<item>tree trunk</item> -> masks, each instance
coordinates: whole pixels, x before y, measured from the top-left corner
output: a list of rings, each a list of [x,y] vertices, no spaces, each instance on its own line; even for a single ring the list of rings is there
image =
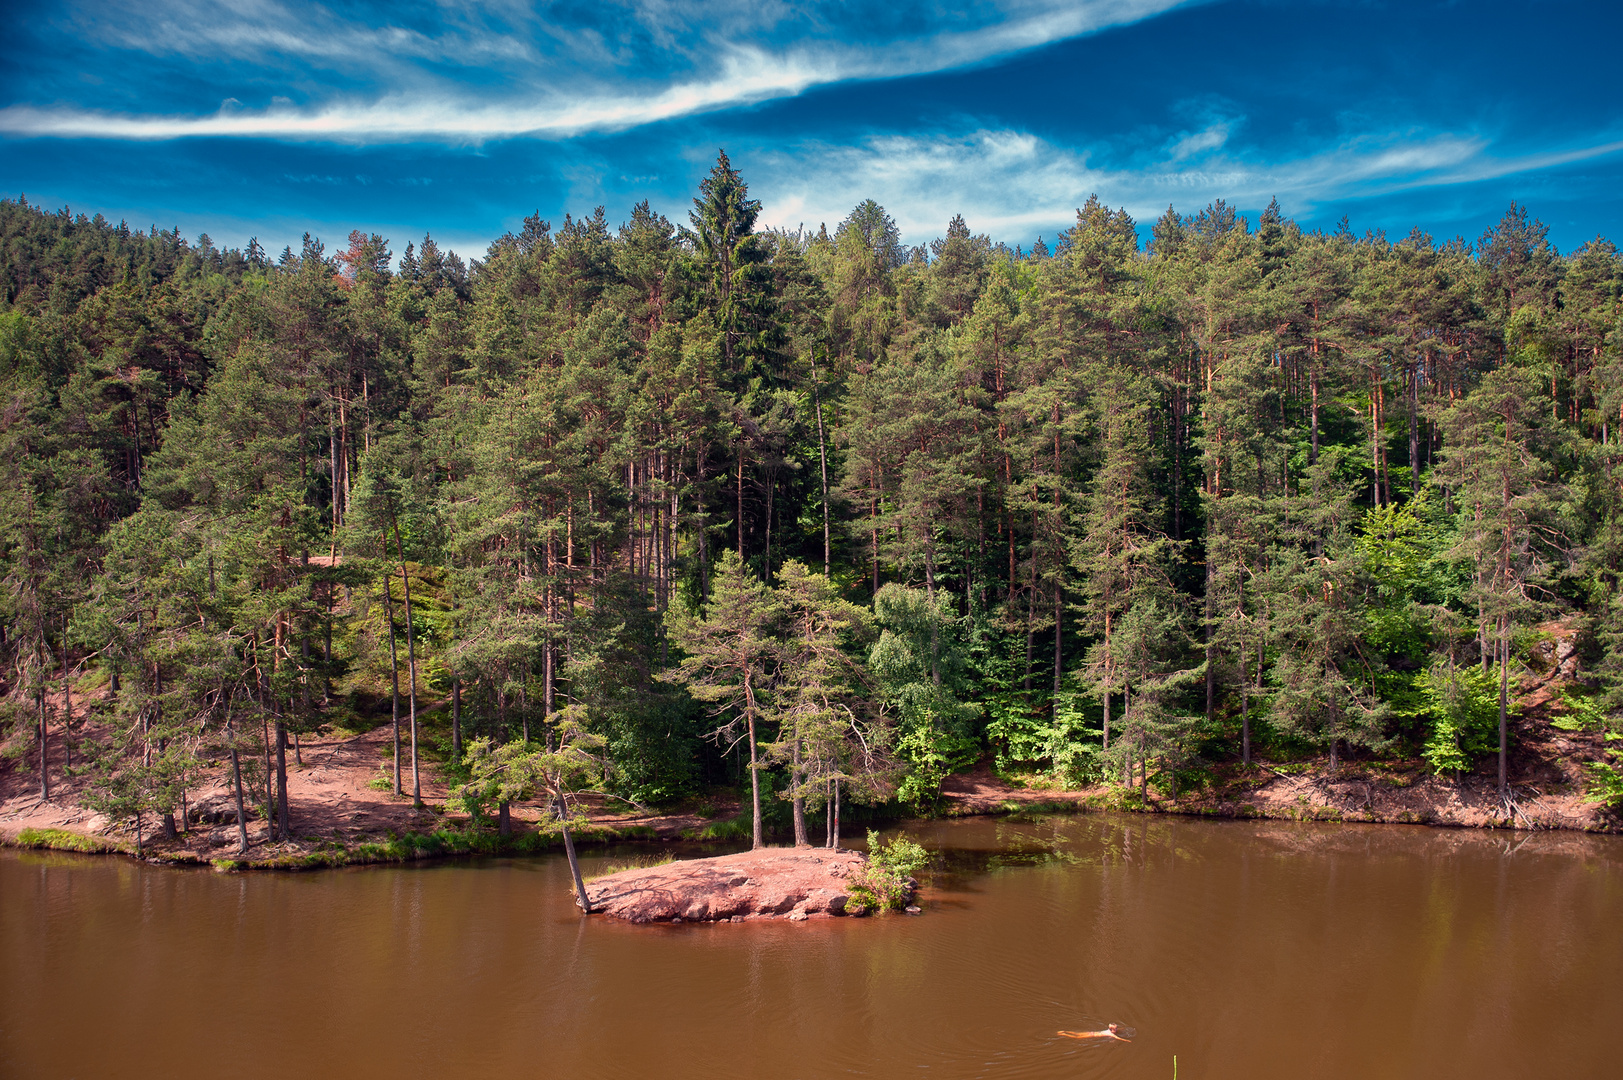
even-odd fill
[[[1025,667],[1022,686],[1023,691],[1027,696],[1029,706],[1032,687],[1032,678],[1034,667],[1035,615],[1035,563],[1033,560],[1033,573],[1027,584],[1028,599],[1025,624]]]
[[[452,682],[452,737],[453,757],[454,763],[460,763],[462,759],[461,708],[461,682],[459,676],[454,676]]]
[[[1411,387],[1409,415],[1409,448],[1412,484],[1411,498],[1418,496],[1420,491],[1420,471],[1418,425],[1418,386],[1419,370],[1417,365],[1410,370],[1410,383]]]
[[[935,603],[936,599],[935,577],[932,545],[927,544],[925,550],[925,562],[927,593],[931,607],[931,647],[930,668],[932,685],[939,687],[941,684],[940,659],[939,621],[936,617]]]
[[[568,861],[576,888],[578,905],[584,914],[590,914],[592,910],[590,900],[580,870],[575,849],[567,822],[565,806],[560,798],[558,808],[562,836]]]
[[[772,573],[772,529],[775,506],[776,470],[768,467],[765,471],[765,488],[764,553],[762,580],[770,585]]]
[[[1124,732],[1130,732],[1130,686],[1124,684],[1123,691],[1122,726]],[[1133,759],[1130,741],[1126,756],[1126,764],[1123,782],[1124,786],[1130,787],[1132,781]]]
[[[831,554],[828,467],[823,417],[821,409],[816,367],[814,362],[813,373],[814,406],[817,416],[821,477],[824,571],[825,578],[830,574]]]
[[[555,710],[556,656],[556,645],[549,631],[543,646],[543,721],[550,728]],[[550,591],[547,602],[548,614],[552,615],[552,601]]]
[[[1052,716],[1057,716],[1063,681],[1063,609],[1064,563],[1062,554],[1060,564],[1054,569],[1054,617],[1055,627]],[[1052,468],[1055,485],[1052,490],[1054,513],[1054,529],[1056,537],[1063,536],[1061,491],[1058,485],[1061,466],[1060,409],[1057,399],[1053,405],[1052,418],[1054,433]],[[1059,543],[1059,549],[1063,554],[1064,546],[1062,538]]]
[[[246,829],[242,775],[234,728],[228,712],[226,724],[226,731],[230,750],[233,772],[236,820],[239,834],[239,855],[247,855],[249,846],[248,835]]]
[[[413,781],[413,807],[422,808],[418,752],[418,737],[416,701],[417,671],[415,661],[414,632],[412,616],[412,603],[409,582],[397,520],[392,520],[402,575],[408,643],[409,702],[410,714],[411,761]]]
[[[1508,617],[1501,614],[1499,632],[1499,658],[1500,668],[1498,714],[1499,747],[1498,752],[1498,793],[1502,803],[1508,802],[1508,711],[1509,637]]]
[[[64,770],[72,770],[72,742],[71,738],[72,706],[67,637],[67,621],[65,617],[64,622],[64,635],[62,645],[62,684],[64,695],[63,722],[64,750]]]
[[[1377,406],[1376,427],[1378,435],[1378,478],[1382,488],[1382,505],[1390,506],[1392,502],[1391,479],[1388,455],[1387,436],[1382,430],[1385,416],[1384,383],[1377,377],[1375,389],[1375,395]]]
[[[1205,699],[1204,716],[1209,726],[1213,717],[1215,693],[1214,646],[1212,634],[1213,610],[1213,594],[1215,590],[1215,566],[1208,551],[1206,557],[1205,591],[1204,603],[1205,617],[1202,630],[1204,642],[1205,676]]]
[[[835,778],[833,786],[832,835],[831,848],[837,850],[839,846],[840,830],[841,785],[839,779]]]
[[[286,762],[287,736],[287,728],[282,718],[278,716],[276,724],[276,771],[278,791],[277,796],[277,811],[279,830],[284,841],[291,838]]]
[[[1183,411],[1183,393],[1175,386],[1173,390],[1172,442],[1173,454],[1173,540],[1182,541],[1182,507],[1183,461],[1182,451],[1184,426],[1182,421]]]
[[[1249,681],[1246,677],[1245,669],[1246,665],[1243,637],[1240,643],[1240,658],[1241,676],[1240,680],[1242,712],[1242,763],[1248,767],[1251,763],[1251,744],[1249,714]]]
[[[1103,708],[1102,750],[1108,750],[1110,742],[1112,665],[1111,651],[1112,631],[1112,613],[1109,609],[1110,597],[1108,583],[1105,589],[1104,635]]]
[[[391,696],[393,747],[393,793],[397,796],[402,795],[401,774],[401,739],[397,659],[392,601],[392,572],[385,576],[385,603],[391,665]]]
[[[794,786],[794,795],[792,803],[793,813],[794,841],[796,847],[810,847],[805,816],[805,800],[802,790],[803,780],[801,762],[801,744],[798,735],[794,741],[792,752],[792,762],[791,775]]]
[[[262,740],[264,756],[265,807],[268,840],[274,841],[277,836],[276,803],[274,789],[274,771],[272,765],[272,744],[263,673],[256,669],[255,684],[262,727]]]
[[[878,523],[877,507],[878,501],[876,484],[874,494],[870,500],[870,527],[872,594],[876,595],[879,589],[880,566],[879,559],[877,521]]]
[[[1053,683],[1054,708],[1057,713],[1063,680],[1063,579],[1056,576],[1055,587],[1055,605],[1054,609],[1055,629]]]
[[[331,701],[332,689],[331,675],[332,669],[332,644],[333,604],[335,588],[332,583],[328,583],[324,591],[325,606],[323,660],[323,708],[329,707]]]
[[[48,729],[45,694],[43,687],[39,692],[38,698],[39,720],[39,773],[40,795],[42,801],[49,801],[50,795],[48,773]]]
[[[763,822],[761,809],[759,785],[759,770],[757,766],[757,749],[755,719],[752,709],[748,718],[749,748],[752,807],[752,849],[758,849],[764,846],[763,837]]]
[[[1319,421],[1320,417],[1319,398],[1319,372],[1316,364],[1311,364],[1310,369],[1311,416],[1311,438],[1309,456],[1309,466],[1317,465],[1319,456]],[[1315,340],[1314,345],[1315,353],[1318,347]]]
[[[700,438],[695,455],[694,515],[701,603],[708,598],[709,568],[705,485],[707,480],[705,468],[705,449],[704,440]]]

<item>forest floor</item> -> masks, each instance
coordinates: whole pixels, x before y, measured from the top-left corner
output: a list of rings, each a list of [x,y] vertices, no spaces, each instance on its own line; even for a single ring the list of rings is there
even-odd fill
[[[216,762],[205,782],[188,790],[184,816],[176,813],[177,834],[166,838],[150,816],[143,823],[142,852],[151,859],[182,863],[259,864],[290,867],[357,861],[388,861],[403,853],[453,853],[459,849],[451,837],[428,849],[410,838],[461,830],[468,818],[444,810],[448,787],[436,762],[423,758],[420,765],[422,807],[412,805],[409,732],[402,730],[402,796],[392,793],[392,728],[387,722],[367,732],[306,735],[286,754],[292,839],[270,842],[268,824],[254,812],[252,792],[247,792],[249,855],[241,861],[229,757]],[[67,770],[60,724],[53,724],[50,754],[50,799],[41,799],[37,753],[0,758],[0,844],[38,844],[94,850],[135,851],[135,832],[130,823],[115,823],[80,804],[86,782]],[[738,814],[738,802],[730,794],[696,800],[667,811],[650,811],[590,793],[581,797],[592,826],[576,839],[586,842],[632,839],[711,839],[706,831]],[[515,837],[533,840],[532,846],[550,846],[551,838],[539,834],[545,808],[526,804],[511,808]],[[76,742],[98,735],[96,719],[84,714],[97,695],[75,694]],[[244,784],[264,785],[263,757],[245,765]],[[60,715],[60,692],[46,700],[53,717]],[[424,726],[436,719],[431,712],[419,715]],[[357,859],[343,853],[360,849]]]
[[[1457,780],[1432,774],[1424,762],[1350,761],[1331,773],[1326,762],[1242,765],[1234,762],[1209,768],[1207,782],[1176,797],[1150,787],[1147,805],[1139,803],[1139,789],[1097,784],[1070,790],[1021,785],[997,776],[986,762],[970,772],[953,776],[944,785],[944,812],[949,816],[1061,810],[1117,810],[1227,817],[1354,822],[1430,824],[1438,826],[1578,830],[1597,832],[1622,832],[1617,815],[1583,799],[1582,769],[1566,752],[1572,740],[1550,739],[1536,748],[1524,737],[1513,758],[1509,781],[1514,796],[1509,812],[1498,797],[1496,763]]]
[[[1559,710],[1558,691],[1574,675],[1568,648],[1555,636],[1545,672],[1522,682],[1510,766],[1513,806],[1508,812],[1497,796],[1494,756],[1458,780],[1432,775],[1423,761],[1349,760],[1332,774],[1325,760],[1216,764],[1205,769],[1203,782],[1172,797],[1151,787],[1147,805],[1140,805],[1138,791],[1110,784],[1064,790],[998,776],[987,763],[945,781],[942,811],[947,816],[1047,811],[1118,810],[1232,817],[1431,824],[1444,826],[1623,831],[1618,814],[1584,800],[1584,763],[1603,760],[1604,741],[1600,732],[1565,732],[1549,722]],[[390,791],[392,731],[387,722],[367,732],[306,735],[287,761],[293,838],[269,842],[266,823],[249,810],[249,855],[240,859],[228,758],[209,770],[207,781],[189,791],[184,822],[173,837],[164,837],[150,818],[143,825],[143,854],[158,861],[294,868],[498,850],[538,850],[554,842],[539,804],[513,807],[514,836],[504,841],[465,827],[466,817],[443,810],[448,789],[435,762],[422,762],[422,808],[412,804],[409,744],[403,737],[402,797]],[[0,843],[134,851],[134,830],[79,805],[85,780],[66,771],[60,724],[53,724],[50,759],[51,797],[40,799],[37,754],[27,752],[28,732],[16,733],[0,753]],[[591,823],[580,841],[735,839],[748,834],[735,793],[722,789],[667,810],[651,811],[595,794],[582,799]],[[75,694],[76,741],[97,735],[96,692]],[[446,719],[432,707],[420,714],[425,727],[443,727]],[[263,784],[263,758],[251,770],[252,783]],[[52,716],[60,716],[61,694],[47,700]]]

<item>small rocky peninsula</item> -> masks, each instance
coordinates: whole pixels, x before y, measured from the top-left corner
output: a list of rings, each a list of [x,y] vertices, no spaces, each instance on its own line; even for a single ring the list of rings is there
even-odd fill
[[[735,854],[629,869],[594,880],[586,888],[595,912],[637,923],[661,922],[736,922],[765,919],[797,921],[859,913],[851,898],[851,880],[865,868],[866,858],[858,852],[823,848],[763,848]]]

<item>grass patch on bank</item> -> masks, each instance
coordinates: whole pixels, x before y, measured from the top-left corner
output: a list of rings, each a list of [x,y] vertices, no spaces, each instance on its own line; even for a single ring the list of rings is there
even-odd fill
[[[1013,800],[1006,800],[998,806],[998,812],[1013,820],[1026,821],[1058,814],[1076,814],[1086,808],[1076,800],[1040,800],[1027,803],[1023,803]]]
[[[629,870],[650,868],[669,864],[676,861],[675,854],[667,852],[661,854],[642,857],[634,857],[626,861],[607,864],[602,870],[583,879],[589,882],[596,881],[609,876]]]
[[[742,812],[733,818],[712,822],[700,827],[683,830],[681,834],[682,839],[696,841],[726,841],[752,838],[753,832],[753,819]]]
[[[24,828],[18,835],[17,846],[27,848],[88,853],[105,853],[125,850],[123,846],[113,841],[57,829]]]
[[[539,833],[514,834],[504,837],[492,832],[472,831],[444,828],[425,833],[416,833],[350,845],[329,841],[308,852],[277,855],[266,858],[222,858],[211,861],[216,870],[231,871],[262,869],[309,870],[344,866],[395,863],[454,856],[519,854],[538,854],[562,842],[558,838]]]
[[[561,832],[542,830],[517,832],[504,836],[488,828],[459,828],[446,826],[424,833],[391,834],[385,839],[347,845],[337,840],[321,841],[313,850],[258,858],[223,857],[211,861],[215,869],[228,872],[263,869],[282,870],[313,870],[346,866],[388,864],[450,857],[528,855],[540,854],[562,847]],[[572,832],[576,844],[608,843],[657,838],[654,830],[646,825],[617,828],[592,826]]]

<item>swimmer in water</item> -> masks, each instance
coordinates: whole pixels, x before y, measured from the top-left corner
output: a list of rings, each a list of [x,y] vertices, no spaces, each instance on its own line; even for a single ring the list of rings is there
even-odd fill
[[[1085,1032],[1060,1031],[1056,1034],[1065,1037],[1084,1040],[1107,1039],[1125,1042],[1132,1041],[1119,1034],[1119,1025],[1111,1022],[1105,1030]]]

